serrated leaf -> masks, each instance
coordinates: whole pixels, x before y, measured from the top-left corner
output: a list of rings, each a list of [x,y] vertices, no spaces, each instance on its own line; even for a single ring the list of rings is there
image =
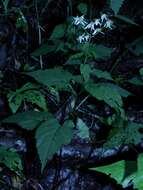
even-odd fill
[[[6,165],[10,170],[15,171],[15,172],[19,170],[20,171],[24,170],[23,169],[22,162],[20,155],[19,155],[15,152],[8,150],[4,147],[0,147],[0,163],[2,163]]]
[[[43,120],[47,120],[50,115],[48,112],[41,112],[31,111],[27,111],[29,112],[20,113],[10,116],[2,121],[4,123],[14,123],[25,129],[30,130],[32,130],[40,124],[40,122],[45,121]]]
[[[70,121],[66,121],[63,126],[60,125],[57,120],[51,117],[46,121],[37,129],[36,134],[36,144],[39,156],[41,161],[42,167],[42,172],[44,168],[48,159],[51,159],[54,154],[55,153],[64,145],[70,143],[71,140],[73,135],[73,123]]]
[[[88,138],[89,140],[90,136],[89,133],[89,129],[85,123],[80,119],[78,119],[77,124],[76,126],[78,131],[77,134],[80,138],[84,139]]]
[[[101,100],[105,102],[112,107],[116,109],[119,107],[122,107],[123,105],[122,99],[120,93],[116,87],[117,86],[112,86],[112,84],[108,83],[100,83],[96,84],[92,83],[86,83],[85,86],[85,88],[91,95],[99,100]]]
[[[106,71],[103,71],[98,69],[94,69],[92,72],[92,74],[93,74],[98,78],[102,78],[108,80],[113,80],[113,79],[110,73]]]
[[[87,14],[87,10],[88,10],[87,4],[83,3],[80,3],[77,7],[78,11],[82,14],[85,15]]]
[[[116,15],[117,15],[124,2],[124,0],[110,0],[110,6],[112,10],[113,10]]]
[[[65,89],[67,88],[70,81],[73,80],[77,80],[80,78],[77,76],[72,75],[70,72],[64,70],[60,67],[58,68],[43,70],[38,70],[33,72],[25,73],[28,75],[32,77],[40,83],[42,84],[51,87],[49,86],[56,87],[58,89]]]
[[[66,25],[64,24],[60,24],[56,26],[53,31],[50,37],[51,40],[62,38],[64,37],[66,29]]]
[[[23,97],[26,101],[32,103],[32,104],[36,104],[37,106],[41,108],[45,111],[47,111],[47,106],[45,96],[39,91],[33,90],[29,90],[25,92],[24,91]]]
[[[90,168],[93,170],[97,170],[96,171],[104,173],[111,176],[113,178],[119,183],[123,185],[124,189],[125,188],[132,182],[134,186],[134,189],[142,190],[143,188],[143,163],[143,154],[141,154],[138,156],[137,163],[134,161],[119,161],[115,163],[108,165],[94,168]],[[131,163],[130,164],[127,169],[126,164],[127,162]],[[126,173],[127,171],[128,175],[126,177]],[[134,170],[133,166],[134,167],[135,166],[135,170]],[[131,170],[130,172],[128,171]],[[136,165],[137,164],[137,167]]]
[[[104,148],[112,148],[116,146],[123,145],[133,144],[137,145],[140,142],[143,137],[143,136],[139,131],[142,127],[143,129],[143,124],[141,124],[133,122],[126,121],[119,117],[117,121],[116,119],[112,125],[113,128],[111,130],[107,139],[107,141],[108,142],[104,143]]]

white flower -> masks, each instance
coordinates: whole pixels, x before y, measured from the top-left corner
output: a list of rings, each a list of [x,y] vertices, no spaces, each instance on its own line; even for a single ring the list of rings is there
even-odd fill
[[[95,22],[94,22],[96,26],[101,26],[101,24],[100,19],[96,19]]]
[[[109,19],[108,19],[104,25],[105,28],[109,29],[113,29],[113,21]]]
[[[83,34],[76,39],[80,42],[79,43],[90,41],[89,40],[90,36],[88,34],[86,35],[85,33]]]
[[[101,28],[97,28],[97,30],[96,28],[92,35],[96,35],[100,33],[105,34],[103,33]]]
[[[94,25],[95,27],[95,22],[91,22],[83,29],[90,29],[91,31],[95,30]]]
[[[83,14],[80,18],[79,16],[73,17],[73,24],[77,26],[80,25],[82,25],[84,27],[87,23],[84,17],[84,16]]]
[[[101,22],[107,21],[108,19],[108,18],[107,14],[102,14],[101,17]]]

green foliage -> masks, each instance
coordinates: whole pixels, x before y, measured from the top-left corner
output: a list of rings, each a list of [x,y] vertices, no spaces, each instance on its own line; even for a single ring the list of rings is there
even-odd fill
[[[85,123],[84,123],[82,119],[78,119],[76,127],[78,131],[77,134],[80,138],[85,139],[87,138],[88,140],[90,138],[89,129]]]
[[[143,137],[143,136],[139,131],[142,127],[143,129],[143,124],[141,124],[133,122],[128,121],[123,119],[119,117],[112,122],[112,128],[110,132],[108,137],[107,142],[104,143],[104,147],[106,148],[110,148],[121,145],[135,144],[136,145],[140,142]]]
[[[64,24],[60,24],[56,26],[53,31],[50,37],[51,40],[62,38],[64,37],[66,29],[66,25]]]
[[[41,124],[41,126],[37,129],[36,134],[36,142],[37,148],[40,158],[42,165],[42,170],[43,170],[46,164],[47,160],[52,158],[53,154],[58,151],[61,147],[63,145],[67,144],[71,141],[72,135],[73,123],[70,121],[66,121],[62,127],[59,123],[58,123],[56,119],[53,118],[49,118],[48,120]]]
[[[7,96],[9,104],[10,107],[13,113],[16,113],[19,108],[24,100],[24,102],[29,102],[33,104],[38,106],[39,108],[43,108],[41,109],[45,111],[47,110],[46,101],[45,97],[44,96],[40,91],[38,87],[38,86],[35,85],[30,83],[25,84],[23,87],[19,88],[21,89],[16,89],[16,92],[11,91]]]
[[[116,15],[117,14],[118,14],[119,11],[123,4],[125,0],[110,0],[110,6]]]
[[[48,112],[44,112],[28,111],[30,112],[26,112],[20,113],[10,116],[2,121],[4,122],[2,123],[15,123],[21,127],[27,130],[32,130],[40,125],[41,122],[47,120],[49,118],[49,114]]]
[[[47,160],[52,158],[53,154],[57,152],[61,147],[63,145],[68,144],[71,140],[73,135],[73,131],[72,131],[74,126],[72,122],[73,121],[67,121],[61,126],[58,122],[50,113],[46,112],[27,112],[23,113],[19,113],[15,115],[13,115],[2,121],[5,123],[15,123],[19,125],[21,127],[28,130],[32,130],[36,128],[37,128],[35,136],[37,149],[41,161],[42,167],[42,171],[46,165]]]
[[[110,176],[118,181],[117,182],[123,185],[123,187],[127,187],[129,183],[133,183],[135,189],[141,190],[143,189],[143,185],[142,180],[143,176],[142,172],[143,168],[143,154],[140,154],[138,157],[137,162],[135,161],[121,161],[105,166],[98,167],[96,168],[92,168],[92,170],[96,170],[96,171],[104,173],[108,175],[112,175]]]
[[[6,166],[11,170],[15,172],[16,171],[18,172],[19,170],[19,172],[23,170],[22,162],[21,159],[20,155],[19,155],[15,152],[11,151],[13,150],[8,150],[4,147],[0,147],[0,163],[2,163]]]
[[[44,70],[38,70],[33,72],[25,73],[28,75],[32,77],[37,81],[40,83],[49,87],[54,87],[58,89],[67,89],[68,86],[70,81],[72,80],[76,80],[75,81],[79,79],[79,77],[77,76],[72,75],[71,73],[67,71],[62,69],[61,67],[58,67],[56,68]]]
[[[85,86],[85,90],[88,92],[94,97],[99,100],[103,101],[116,110],[120,109],[124,106],[123,105],[122,97],[126,97],[132,94],[129,93],[129,92],[111,83],[99,83],[95,84],[91,82],[90,83],[86,83]]]

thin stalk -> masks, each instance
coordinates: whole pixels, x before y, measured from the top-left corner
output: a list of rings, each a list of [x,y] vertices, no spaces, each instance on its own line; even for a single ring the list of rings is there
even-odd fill
[[[35,0],[35,6],[36,12],[37,22],[38,32],[39,46],[42,44],[42,40],[41,27],[39,21],[39,15],[38,8],[38,4],[37,0]],[[43,62],[41,54],[40,56],[40,66],[42,70],[43,68]]]

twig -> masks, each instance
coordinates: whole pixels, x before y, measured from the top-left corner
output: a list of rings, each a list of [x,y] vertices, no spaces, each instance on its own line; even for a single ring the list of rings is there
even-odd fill
[[[75,110],[78,110],[81,106],[89,97],[89,94],[88,96],[84,98],[76,108]]]
[[[38,4],[37,0],[35,0],[35,7],[36,11],[37,23],[38,27],[37,25],[38,29],[38,33],[39,43],[39,47],[42,43],[42,38],[41,31],[41,27],[39,21],[39,17],[38,8]],[[43,68],[43,62],[41,54],[40,56],[40,64],[42,70]]]

